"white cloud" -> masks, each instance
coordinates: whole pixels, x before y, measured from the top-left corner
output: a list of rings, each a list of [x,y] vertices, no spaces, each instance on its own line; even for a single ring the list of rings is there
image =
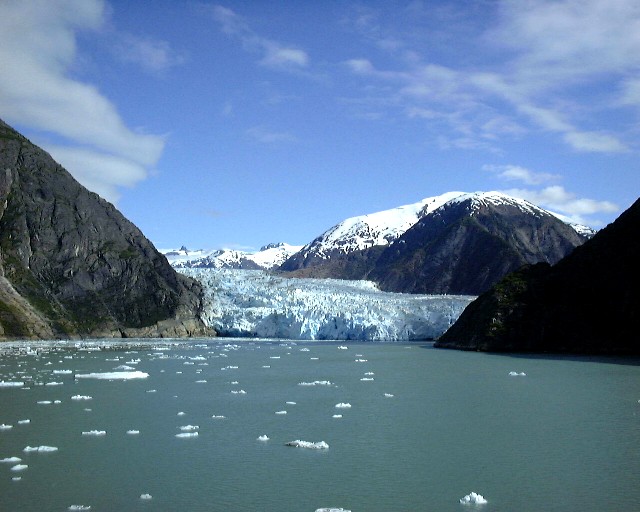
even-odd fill
[[[115,200],[118,185],[131,186],[131,170],[135,167],[136,180],[143,179],[147,169],[158,161],[164,146],[164,137],[140,133],[127,127],[114,106],[96,87],[69,77],[68,69],[75,62],[77,55],[75,35],[78,30],[98,30],[105,18],[105,6],[101,0],[62,0],[55,2],[44,0],[8,0],[0,3],[0,76],[0,110],[5,121],[19,124],[63,137],[70,143],[67,154],[73,150],[73,145],[83,145],[84,158],[77,158],[72,166],[70,157],[68,170],[76,176],[101,175],[102,189],[107,199]],[[86,157],[90,151],[111,158],[109,166],[95,167],[99,159]],[[117,161],[122,167],[119,171]]]
[[[586,217],[601,213],[614,213],[620,210],[619,206],[609,201],[600,201],[588,198],[579,198],[573,193],[567,191],[561,186],[556,185],[544,188],[540,190],[520,189],[515,189],[505,190],[504,193],[525,199],[537,205],[552,211],[557,212],[566,216],[573,222],[590,225],[597,225],[599,221],[591,221]]]
[[[244,48],[250,51],[263,54],[259,64],[273,68],[287,69],[304,68],[308,65],[309,61],[307,53],[300,49],[285,45],[274,40],[261,36],[254,31],[243,18],[230,9],[216,4],[211,10],[214,19],[221,24],[223,32],[235,37],[239,38]]]
[[[173,49],[168,42],[149,38],[143,38],[135,36],[131,34],[115,34],[117,41],[113,48],[118,58],[125,62],[135,63],[144,69],[156,73],[161,73],[173,67],[181,65],[185,62],[185,57]]]
[[[251,128],[246,131],[246,134],[256,141],[267,144],[282,143],[296,142],[297,138],[293,135],[287,132],[277,132],[269,129],[263,126],[257,126]]]
[[[481,169],[495,173],[500,178],[509,181],[519,181],[527,185],[538,185],[559,180],[561,177],[556,174],[535,172],[520,166],[512,165],[483,165]]]

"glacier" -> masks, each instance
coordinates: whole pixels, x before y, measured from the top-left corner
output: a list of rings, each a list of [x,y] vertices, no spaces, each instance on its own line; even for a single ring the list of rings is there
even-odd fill
[[[203,285],[205,302],[202,320],[222,337],[280,338],[298,340],[416,341],[436,339],[455,322],[465,308],[475,297],[454,295],[419,295],[382,292],[371,281],[350,281],[331,279],[311,279],[291,278],[261,270],[183,268],[178,271],[197,280]]]

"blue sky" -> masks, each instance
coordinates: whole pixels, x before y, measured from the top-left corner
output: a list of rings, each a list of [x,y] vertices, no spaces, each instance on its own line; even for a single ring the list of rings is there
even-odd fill
[[[0,0],[0,117],[46,149],[81,182],[113,203],[161,249],[185,244],[192,248],[256,248],[276,240],[302,245],[344,218],[391,208],[450,191],[502,190],[597,228],[609,223],[638,197],[640,189],[640,3],[636,0],[531,0],[513,1],[485,0],[384,2],[318,1],[200,1]]]

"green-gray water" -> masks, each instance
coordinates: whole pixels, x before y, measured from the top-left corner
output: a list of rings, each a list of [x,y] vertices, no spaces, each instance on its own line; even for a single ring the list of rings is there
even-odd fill
[[[74,505],[90,506],[92,511],[314,511],[323,507],[340,507],[354,512],[399,511],[571,511],[636,510],[640,507],[640,361],[629,360],[549,357],[515,357],[440,350],[417,344],[325,344],[226,340],[172,346],[100,351],[46,350],[36,354],[8,350],[0,359],[0,381],[26,383],[22,386],[0,386],[0,451],[0,460],[18,456],[22,461],[0,463],[0,511],[63,511]],[[149,373],[147,378],[111,381],[76,377],[93,372],[135,371]],[[286,441],[328,442],[329,448],[320,450],[288,447]],[[462,505],[459,500],[474,490],[489,501],[482,505]],[[23,452],[25,447],[51,446],[58,450],[49,452]],[[106,435],[82,435],[93,430],[106,431]],[[197,431],[197,437],[175,437]],[[11,470],[18,464],[29,466],[21,470]],[[199,429],[179,430],[190,425]]]

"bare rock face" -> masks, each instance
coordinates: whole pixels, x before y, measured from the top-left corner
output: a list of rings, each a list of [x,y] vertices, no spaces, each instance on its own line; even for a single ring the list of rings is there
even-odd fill
[[[188,336],[208,334],[199,318],[202,291],[198,283],[176,273],[140,231],[109,203],[82,186],[46,153],[0,120],[0,324],[5,338],[37,338],[99,336]]]
[[[637,292],[640,287],[640,200],[638,200],[616,220],[555,265],[541,263],[523,268],[507,276],[469,305],[457,321],[436,343],[438,347],[485,351],[534,352],[595,354],[640,355],[640,300]]]

